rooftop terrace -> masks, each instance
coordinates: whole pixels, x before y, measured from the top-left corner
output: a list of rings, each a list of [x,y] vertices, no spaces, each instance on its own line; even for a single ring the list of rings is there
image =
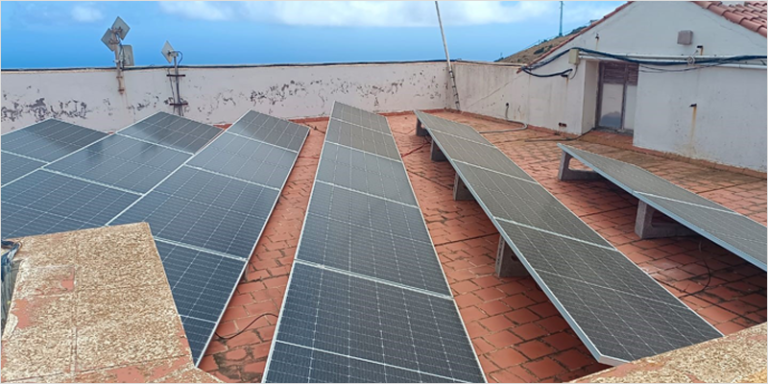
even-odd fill
[[[499,235],[479,205],[472,201],[454,201],[452,191],[454,172],[449,164],[431,162],[426,139],[414,135],[416,120],[412,113],[389,114],[388,119],[449,283],[487,379],[498,382],[530,382],[569,381],[607,368],[596,361],[531,277],[499,278],[494,275],[495,254]],[[487,138],[614,246],[720,331],[727,335],[766,321],[766,283],[763,271],[700,236],[642,240],[633,233],[637,200],[608,181],[558,182],[557,173],[561,151],[556,144],[564,138],[534,127],[523,131],[486,134]],[[217,331],[219,335],[226,337],[244,331],[239,336],[226,340],[214,337],[199,367],[225,381],[248,382],[261,380],[277,318],[268,316],[253,320],[266,313],[277,314],[281,306],[312,186],[328,119],[315,119],[302,122],[312,129],[280,199]],[[683,187],[766,224],[766,180],[760,174],[713,168],[704,163],[636,150],[625,137],[601,132],[592,132],[568,144],[638,165]],[[513,129],[520,125],[474,115],[442,111],[435,115],[466,124],[481,132]]]

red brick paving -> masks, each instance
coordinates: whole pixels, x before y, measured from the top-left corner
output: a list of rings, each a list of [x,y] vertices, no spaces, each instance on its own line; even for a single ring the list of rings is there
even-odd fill
[[[407,169],[448,280],[487,379],[493,382],[534,382],[567,381],[607,368],[596,362],[583,344],[530,277],[498,278],[493,275],[498,233],[476,202],[452,200],[453,171],[449,163],[431,163],[426,139],[414,135],[415,119],[414,115],[399,115],[389,119]],[[560,154],[555,141],[525,141],[558,137],[539,131],[528,130],[486,135],[489,139],[586,222],[690,307],[726,334],[766,321],[766,282],[765,273],[701,237],[641,240],[633,233],[637,201],[618,187],[603,181],[579,182],[559,182],[556,177]],[[327,122],[307,123],[314,128],[251,260],[246,278],[238,288],[217,332],[226,336],[239,330],[260,314],[279,311],[314,177]],[[571,141],[570,144],[636,164],[689,189],[766,224],[766,180],[582,141]],[[213,341],[199,367],[226,381],[249,382],[261,380],[276,318],[268,316],[255,323],[242,335],[227,341]],[[514,128],[514,125],[445,112],[438,115],[468,124],[480,131]]]

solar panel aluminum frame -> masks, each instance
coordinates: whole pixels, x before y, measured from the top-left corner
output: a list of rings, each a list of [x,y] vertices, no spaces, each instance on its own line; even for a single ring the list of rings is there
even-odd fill
[[[304,138],[291,166],[291,170],[284,180],[277,196],[271,207],[269,215],[265,219],[264,224],[260,230],[259,233],[247,258],[245,258],[243,267],[239,275],[238,283],[248,267],[249,261],[254,252],[273,213],[276,205],[285,186],[294,168],[303,147],[310,132],[310,128],[307,128],[307,136]],[[194,155],[190,156],[187,160],[174,171],[148,191],[146,192],[145,196],[151,192],[158,186],[172,176],[194,158],[197,153],[200,153],[226,133],[224,131],[211,140]],[[217,254],[222,253],[219,252],[161,238],[161,241],[190,249],[203,251],[208,253]],[[236,291],[238,284],[234,284],[227,300],[227,304],[218,315],[218,319],[213,329],[217,329],[226,310],[229,302]],[[215,332],[211,333],[202,350],[200,357],[195,362],[195,366],[199,366],[203,356],[214,336]],[[106,225],[108,225],[141,200],[140,198],[115,217]],[[249,140],[258,141],[258,140],[237,135],[243,140]],[[248,112],[245,112],[233,125],[243,119]],[[240,180],[225,175],[220,176]],[[231,257],[234,255],[229,255],[226,257]]]
[[[588,336],[573,318],[554,294],[547,286],[544,281],[519,250],[503,228],[498,224],[498,220],[492,214],[488,208],[478,197],[479,196],[472,186],[467,182],[460,169],[450,156],[445,156],[475,200],[481,207],[502,237],[516,255],[523,255],[523,257],[518,257],[518,259],[557,309],[582,341],[593,356],[599,363],[612,366],[617,366],[623,364],[630,362],[629,361],[605,355],[600,352]],[[550,191],[543,187],[541,188],[558,201],[559,201]],[[438,141],[433,138],[433,142],[443,151],[443,149]],[[649,275],[648,277],[658,285],[663,288],[660,283]],[[428,131],[431,137],[431,130],[424,124],[421,126]],[[707,324],[709,323],[701,317],[698,313],[693,312]],[[605,240],[602,236],[589,226],[587,226],[599,236]],[[618,252],[630,261],[622,252]],[[710,324],[712,328],[719,332]]]
[[[278,315],[278,319],[275,328],[275,332],[272,339],[268,356],[266,362],[265,369],[262,376],[262,382],[266,382],[271,364],[277,338],[278,332],[280,328],[286,304],[286,300],[283,300]],[[464,320],[462,318],[455,300],[453,297],[446,297],[445,300],[451,300],[457,315],[462,325],[466,339],[474,352],[474,347],[469,336]],[[320,166],[319,162],[323,160],[323,152],[327,142],[324,138],[324,140],[320,155],[312,189],[309,198],[310,203],[314,194],[318,173]],[[309,215],[309,209],[307,207],[302,225],[301,233],[295,254],[298,257],[301,246],[308,215]],[[284,295],[284,297],[287,297],[288,291],[290,289],[292,280],[295,274],[294,275],[295,264],[304,262],[294,259]],[[484,382],[488,382],[484,371],[477,355],[477,353],[474,353],[478,369],[483,378]],[[436,252],[434,243],[431,236],[428,236],[430,244],[439,263],[442,265]],[[450,286],[444,271],[441,266],[441,272],[446,285],[450,293]],[[398,151],[399,160],[394,160],[400,162],[407,174],[407,170],[403,161],[402,156]],[[406,177],[408,180],[409,186],[413,192],[414,190],[410,177]],[[422,213],[421,215],[422,223],[428,229],[426,222]],[[400,284],[391,281],[391,286],[400,286]],[[413,287],[407,288],[416,291],[421,291],[420,289]],[[416,198],[416,206],[421,211],[418,200]],[[371,281],[377,281],[380,279],[374,278],[370,278]],[[394,142],[394,138],[390,127],[390,134]],[[317,265],[313,264],[306,264],[317,268]],[[433,295],[444,296],[434,292]],[[338,102],[334,101],[333,109]],[[352,124],[357,126],[358,125],[347,121],[347,123]],[[366,153],[370,153],[360,150],[359,151]],[[350,274],[350,276],[354,276],[356,274]],[[369,129],[368,128],[360,126],[365,129]]]
[[[598,167],[594,167],[591,163],[574,152],[567,150],[570,148],[562,144],[558,144],[561,150],[567,153],[612,183],[620,187],[634,197],[650,206],[654,209],[660,212],[692,230],[745,260],[766,272],[767,265],[736,248],[729,243],[715,236],[711,235],[700,227],[684,219],[673,212],[649,199],[643,198],[647,195],[656,196],[649,193],[638,192],[629,187],[602,170]],[[725,207],[721,208],[725,211],[730,211],[736,214],[740,214]],[[680,201],[678,200],[672,199],[672,201]],[[665,196],[659,196],[661,199]]]

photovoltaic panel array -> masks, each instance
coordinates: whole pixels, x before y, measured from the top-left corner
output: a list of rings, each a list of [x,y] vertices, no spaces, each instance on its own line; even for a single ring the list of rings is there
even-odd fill
[[[195,362],[199,362],[268,219],[310,129],[288,122],[267,126],[253,126],[249,137],[228,131],[222,135],[220,129],[168,114],[159,113],[109,136],[103,135],[89,145],[70,139],[66,143],[75,142],[81,146],[51,163],[40,161],[44,166],[2,187],[2,238],[8,238],[143,221],[149,222],[190,344]],[[3,173],[8,160],[14,174],[21,174],[23,166],[16,166],[18,156],[3,154]],[[242,129],[245,119],[263,116],[255,112],[250,112],[233,126],[234,131]],[[61,141],[62,134],[54,130],[46,133]],[[297,148],[295,140],[303,130],[304,135]],[[16,142],[16,147],[35,149],[34,145],[24,146]],[[35,138],[38,145],[50,145]],[[282,129],[290,134],[280,134]]]
[[[67,155],[107,136],[105,133],[53,119],[49,119],[2,135],[2,186],[12,182],[44,166],[49,163]]]
[[[452,297],[390,129],[385,117],[335,102],[329,124],[293,268],[264,376],[270,382],[475,382],[485,380]]]
[[[719,332],[660,285],[587,225],[497,148],[471,127],[417,111],[416,115],[435,143],[452,165],[456,172],[499,231],[505,241],[599,362],[614,365],[680,348],[722,336]]]
[[[219,134],[220,130],[214,127],[181,117],[163,112],[159,112],[120,131],[120,134],[126,136],[191,154],[197,152]]]
[[[251,111],[189,159],[177,170],[113,220],[111,224],[121,224],[142,221],[148,222],[155,238],[192,351],[194,362],[199,363],[271,214],[309,132],[309,128]]]
[[[123,132],[167,114],[159,113],[125,128],[112,135],[53,120],[48,120],[2,136],[3,150],[21,157],[33,159],[44,163],[41,167],[2,186],[2,205],[9,208],[2,211],[2,238],[18,237],[82,229],[106,225],[117,215],[140,198],[189,159],[191,155],[160,144],[154,144],[125,136]],[[207,138],[222,131],[218,128],[207,126],[207,131],[197,128]],[[174,116],[168,123],[191,122],[190,120]],[[12,166],[17,159],[9,157]]]
[[[676,221],[727,249],[765,271],[768,245],[766,227],[734,211],[676,185],[637,166],[569,146],[559,144],[560,148],[607,179],[642,201]]]

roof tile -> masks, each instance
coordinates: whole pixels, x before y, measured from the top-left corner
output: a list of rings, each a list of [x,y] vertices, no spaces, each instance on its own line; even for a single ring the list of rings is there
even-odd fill
[[[739,24],[748,29],[759,33],[763,36],[766,36],[766,28],[768,28],[768,16],[766,2],[758,1],[745,1],[743,5],[739,4],[730,5],[722,2],[695,1],[694,3],[719,15],[723,16],[734,23]]]

